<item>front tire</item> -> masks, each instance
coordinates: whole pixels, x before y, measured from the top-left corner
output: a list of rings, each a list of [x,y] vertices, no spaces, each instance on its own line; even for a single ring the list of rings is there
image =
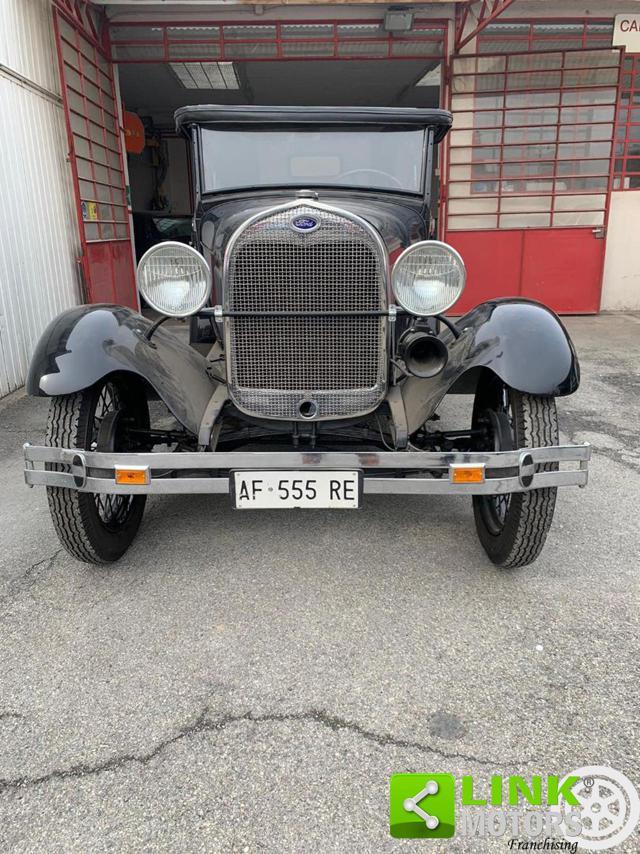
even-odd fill
[[[47,487],[48,504],[55,530],[62,545],[75,558],[88,563],[103,564],[118,560],[130,546],[140,526],[147,496],[101,495],[59,487]],[[110,377],[102,380],[89,388],[74,394],[52,398],[50,405],[45,444],[49,446],[88,450],[97,449],[101,425],[105,416],[119,412],[121,423],[142,428],[150,426],[145,391],[119,378]],[[117,451],[128,450],[117,435],[113,449]],[[65,470],[65,465],[51,464],[53,470]]]
[[[551,487],[527,492],[493,496],[473,496],[473,503],[476,528],[482,546],[493,563],[502,567],[523,567],[536,560],[543,548],[553,519],[557,488]],[[473,412],[473,427],[484,427],[492,438],[489,450],[504,450],[558,445],[559,435],[555,398],[523,394],[503,384],[497,377],[485,375],[477,389]],[[537,466],[540,471],[557,469],[557,462]]]

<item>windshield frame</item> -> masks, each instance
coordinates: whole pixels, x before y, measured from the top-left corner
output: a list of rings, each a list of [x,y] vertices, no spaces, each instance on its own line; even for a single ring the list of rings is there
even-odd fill
[[[432,179],[434,136],[434,128],[430,126],[422,126],[423,138],[421,148],[421,174],[418,188],[414,190],[399,188],[368,187],[363,185],[307,181],[292,183],[267,183],[230,187],[222,189],[211,189],[206,187],[204,177],[204,151],[202,133],[207,130],[243,130],[248,129],[246,124],[218,123],[192,125],[194,156],[194,172],[196,196],[198,201],[203,197],[226,196],[230,194],[262,193],[272,191],[289,190],[293,191],[310,190],[326,193],[334,190],[358,194],[383,195],[409,197],[415,200],[422,200],[424,204],[429,205]],[[260,130],[264,132],[287,130],[314,131],[323,131],[327,133],[344,130],[346,126],[355,131],[371,129],[378,130],[382,127],[388,128],[391,132],[395,130],[417,130],[409,124],[405,128],[382,122],[361,123],[357,125],[325,123],[310,124],[290,122],[282,123],[268,123],[256,122],[249,125],[250,129]]]

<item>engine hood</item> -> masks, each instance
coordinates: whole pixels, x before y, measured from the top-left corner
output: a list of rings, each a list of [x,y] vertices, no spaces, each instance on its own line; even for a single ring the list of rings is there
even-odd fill
[[[242,224],[252,217],[284,204],[298,202],[301,206],[314,201],[357,215],[369,223],[379,234],[389,254],[391,262],[408,246],[427,237],[427,228],[421,206],[411,200],[406,202],[359,196],[322,195],[318,200],[297,196],[293,194],[236,199],[217,202],[205,210],[200,222],[200,239],[203,251],[212,268],[214,279],[214,298],[219,299],[221,295],[222,267],[227,244],[234,233]]]

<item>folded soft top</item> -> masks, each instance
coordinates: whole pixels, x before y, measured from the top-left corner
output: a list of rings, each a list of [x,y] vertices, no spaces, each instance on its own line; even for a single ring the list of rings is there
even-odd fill
[[[315,124],[323,126],[332,125],[396,125],[435,128],[435,142],[440,142],[452,125],[452,114],[444,110],[424,108],[366,107],[331,107],[199,105],[179,108],[175,114],[176,128],[183,131],[191,125],[230,124],[251,124],[300,125]]]

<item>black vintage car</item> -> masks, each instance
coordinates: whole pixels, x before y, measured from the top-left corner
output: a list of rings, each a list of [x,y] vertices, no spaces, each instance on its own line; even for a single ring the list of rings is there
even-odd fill
[[[237,509],[359,508],[370,494],[467,494],[472,496],[477,533],[491,561],[502,566],[522,566],[538,557],[552,521],[558,485],[586,485],[589,446],[559,446],[555,398],[576,391],[580,372],[571,339],[555,314],[543,305],[517,298],[489,300],[454,322],[448,315],[465,287],[466,271],[459,253],[430,234],[430,190],[434,149],[453,123],[450,113],[431,109],[226,107],[204,106],[179,109],[175,122],[192,143],[197,200],[192,247],[171,240],[150,248],[138,264],[140,295],[162,315],[154,323],[122,305],[88,305],[69,310],[50,323],[35,352],[28,381],[29,394],[51,396],[46,447],[25,446],[25,481],[46,485],[54,524],[64,546],[79,559],[99,563],[118,559],[138,531],[148,493],[226,493]],[[454,430],[439,430],[437,410],[446,394],[475,394],[472,421]],[[170,430],[150,426],[148,399],[161,399],[177,422]],[[165,317],[191,317],[190,345],[160,325]]]

